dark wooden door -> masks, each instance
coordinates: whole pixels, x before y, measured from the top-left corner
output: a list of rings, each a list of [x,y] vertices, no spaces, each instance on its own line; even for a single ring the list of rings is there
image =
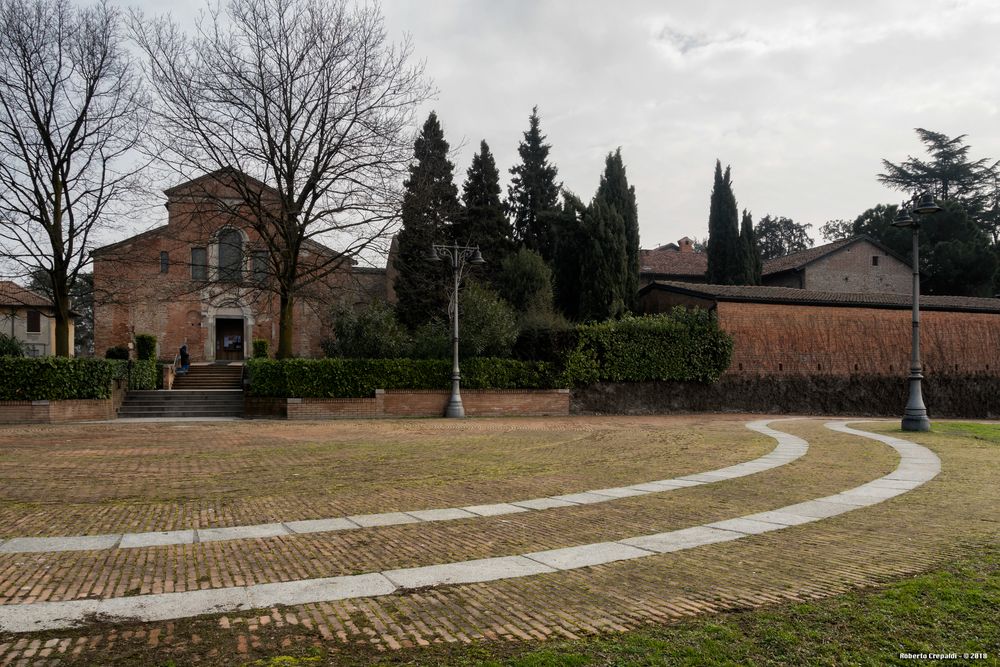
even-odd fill
[[[244,360],[244,320],[240,318],[216,318],[216,360]]]

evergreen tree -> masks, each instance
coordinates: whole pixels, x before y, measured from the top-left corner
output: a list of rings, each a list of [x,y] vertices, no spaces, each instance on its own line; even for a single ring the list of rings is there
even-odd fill
[[[601,321],[624,314],[626,308],[624,299],[622,277],[625,248],[624,219],[612,205],[601,196],[596,196],[586,210],[583,219],[583,241],[579,248],[580,279],[578,284],[579,298],[578,318],[585,321]]]
[[[556,211],[561,184],[556,182],[557,168],[548,163],[549,145],[544,143],[545,136],[540,133],[538,110],[536,105],[529,119],[530,124],[518,149],[522,162],[509,170],[513,177],[508,190],[507,210],[513,219],[514,235],[525,247],[538,253],[549,262],[553,258],[555,244],[553,227],[557,224],[558,215]]]
[[[761,285],[762,264],[763,264],[760,251],[757,243],[751,214],[744,208],[742,215],[740,234],[742,250],[745,255],[745,273],[742,283],[748,285]]]
[[[624,253],[620,261],[619,292],[627,308],[634,309],[636,304],[640,266],[639,261],[639,232],[637,206],[634,187],[629,185],[619,147],[614,153],[609,153],[606,159],[605,171],[600,180],[597,196],[609,204],[621,217],[623,221],[624,242],[622,246]]]
[[[585,241],[584,219],[587,208],[578,197],[569,192],[563,192],[563,204],[556,219],[554,253],[551,264],[553,272],[555,306],[568,318],[573,321],[580,319],[580,285],[583,269],[581,259],[582,247]]]
[[[745,262],[747,257],[742,251],[739,229],[738,209],[732,189],[730,166],[723,173],[721,163],[717,160],[711,197],[709,224],[709,240],[707,252],[707,279],[710,284],[739,284],[746,274]]]
[[[498,171],[492,154],[485,140],[481,144],[479,153],[474,155],[464,184],[462,197],[465,208],[464,214],[455,226],[455,241],[478,246],[487,262],[481,275],[494,285],[504,259],[513,251],[512,233],[500,198],[501,190]]]
[[[398,301],[398,312],[401,321],[412,329],[435,317],[446,317],[448,294],[443,277],[442,263],[429,261],[428,255],[433,244],[450,240],[453,232],[452,225],[463,215],[453,180],[453,165],[448,159],[449,146],[435,112],[431,112],[414,144],[415,162],[409,168],[409,177],[404,184],[405,189],[402,207],[402,227],[398,237],[398,254],[394,264],[399,272],[394,285]]]

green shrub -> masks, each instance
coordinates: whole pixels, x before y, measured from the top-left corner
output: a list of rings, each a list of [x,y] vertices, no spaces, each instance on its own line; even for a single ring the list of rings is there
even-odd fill
[[[375,389],[405,389],[422,390],[447,389],[450,385],[451,362],[447,360],[387,359],[327,359],[315,360],[296,359],[292,360],[249,360],[248,365],[250,376],[250,394],[257,396],[311,398],[342,397],[364,397],[373,395]],[[558,373],[555,365],[506,359],[478,358],[463,363],[463,386],[471,389],[552,388],[558,384]]]
[[[155,335],[149,334],[135,334],[136,355],[137,359],[145,361],[156,359],[156,355],[157,339]]]
[[[20,357],[24,356],[24,349],[21,341],[14,337],[0,332],[0,357]]]
[[[658,380],[716,382],[731,361],[732,341],[707,311],[678,308],[669,314],[627,318],[578,327],[579,341],[572,357],[573,369],[567,364],[567,379],[575,384],[585,384],[593,382],[593,366],[579,355],[585,352],[597,362],[597,381],[636,382]]]
[[[126,360],[130,357],[128,347],[123,345],[119,345],[108,348],[105,354],[105,359],[120,360]]]
[[[112,374],[115,379],[128,379],[128,390],[132,391],[139,390],[150,390],[157,389],[158,384],[157,379],[158,363],[154,360],[111,360],[112,368]]]
[[[412,342],[406,330],[399,322],[393,307],[381,301],[376,301],[364,308],[341,310],[334,315],[334,330],[337,337],[323,342],[324,353],[329,357],[337,357],[383,359],[407,357],[410,353]]]
[[[81,399],[105,399],[111,397],[111,382],[114,370],[112,361],[97,359],[53,357],[30,358],[0,357],[0,400],[58,400]]]
[[[451,336],[448,323],[440,320],[434,319],[419,326],[414,332],[412,340],[411,357],[415,359],[451,359],[452,352]]]
[[[518,334],[517,315],[513,308],[493,291],[474,282],[469,282],[461,292],[460,301],[460,330],[459,345],[462,358],[480,357],[508,357]]]
[[[256,359],[265,359],[269,358],[269,341],[265,339],[254,339],[252,342],[252,357]]]

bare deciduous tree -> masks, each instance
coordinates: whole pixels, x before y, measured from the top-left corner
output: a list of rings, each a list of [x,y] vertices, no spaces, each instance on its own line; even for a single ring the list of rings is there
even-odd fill
[[[336,0],[231,0],[201,17],[195,36],[187,36],[167,18],[149,22],[137,15],[132,20],[138,40],[147,55],[147,76],[157,94],[153,115],[159,127],[154,148],[160,160],[184,179],[215,172],[242,174],[252,177],[228,179],[226,192],[205,188],[204,198],[215,198],[215,208],[235,217],[257,233],[266,249],[268,268],[280,304],[278,357],[292,355],[293,305],[297,295],[320,282],[374,244],[384,241],[396,223],[401,197],[401,184],[411,153],[411,132],[415,107],[431,95],[420,64],[413,64],[409,41],[396,45],[388,39],[379,7]],[[313,241],[336,245],[338,254],[307,253]]]
[[[0,257],[20,276],[45,274],[55,306],[56,355],[67,356],[72,348],[69,332],[71,292],[89,258],[94,232],[107,224],[116,205],[126,200],[140,170],[130,153],[142,131],[144,119],[140,85],[130,68],[130,59],[123,47],[121,16],[104,1],[90,8],[75,8],[66,0],[0,0]]]

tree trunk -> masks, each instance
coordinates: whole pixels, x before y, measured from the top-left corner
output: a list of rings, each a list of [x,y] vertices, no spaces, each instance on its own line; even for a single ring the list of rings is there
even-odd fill
[[[73,349],[73,342],[70,335],[70,300],[68,295],[64,294],[59,294],[54,297],[55,313],[54,321],[55,329],[55,356],[68,357]]]
[[[290,291],[283,288],[280,295],[279,332],[279,340],[276,358],[281,359],[291,358],[293,355],[293,339],[294,327],[293,296]]]

